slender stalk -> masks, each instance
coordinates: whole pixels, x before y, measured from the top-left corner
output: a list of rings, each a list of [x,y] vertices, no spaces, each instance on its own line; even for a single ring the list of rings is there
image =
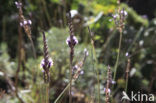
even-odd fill
[[[92,50],[93,56],[93,60],[95,60],[96,65],[95,63],[96,68],[96,72],[98,85],[98,103],[100,103],[100,84],[99,71],[97,67],[97,61],[95,49],[93,37],[93,35],[89,27],[88,26],[88,30],[90,34],[91,38]],[[94,67],[94,62],[93,65]]]
[[[73,64],[74,50],[74,46],[72,45],[70,47],[70,83],[69,96],[69,103],[72,103],[72,97],[71,93],[72,85],[72,72]],[[73,43],[73,35],[70,35],[71,44],[74,44]]]
[[[112,76],[110,66],[108,66],[107,77],[107,78],[106,91],[105,89],[106,93],[105,91],[106,95],[106,100],[105,98],[106,103],[109,103],[110,98],[109,94],[110,95],[109,89],[111,84],[112,78]]]
[[[19,24],[18,25],[18,41],[19,39],[18,44],[18,55],[19,53],[18,58],[18,65],[15,78],[15,83],[16,91],[18,91],[17,85],[18,83],[18,76],[20,71],[21,65],[21,54],[22,40],[22,28],[20,27],[20,23],[21,19],[20,14],[21,13],[19,8],[19,13],[18,20]],[[20,3],[20,0],[19,1]]]
[[[128,78],[126,78],[126,82],[125,91],[127,93],[128,82]]]
[[[19,39],[18,44],[18,55],[19,53],[18,58],[18,65],[15,78],[15,86],[17,86],[18,80],[18,75],[20,71],[21,63],[21,53],[22,39],[22,33],[20,25],[18,27],[18,41]]]
[[[71,81],[72,75],[72,61],[71,59],[70,66],[70,84],[69,95],[70,95],[69,99],[69,103],[72,103],[72,101],[71,91],[72,87],[72,79]]]
[[[115,16],[113,16],[115,23],[120,33],[120,37],[119,42],[118,52],[116,62],[114,68],[115,72],[114,70],[114,78],[113,76],[114,82],[116,78],[116,74],[118,66],[119,62],[118,64],[120,56],[120,51],[121,47],[122,37],[123,30],[125,23],[124,25],[125,18],[126,20],[127,13],[123,8],[121,11],[120,6],[120,0],[117,0],[118,8],[118,16],[119,14],[118,18]]]
[[[74,46],[79,42],[75,40],[77,39],[75,39],[76,37],[74,39],[74,30],[72,22],[71,14],[69,12],[68,19],[68,23],[70,34],[69,41],[67,40],[68,45],[70,48],[70,74],[69,79],[70,77],[70,83],[69,96],[69,103],[72,103],[72,97],[71,93],[72,85],[72,71],[73,65],[74,51]]]
[[[80,74],[81,70],[81,69],[83,66],[85,62],[87,56],[87,52],[86,50],[85,55],[82,61],[77,64],[78,66],[76,73],[75,73],[71,79],[71,81],[65,88],[57,98],[54,102],[54,103],[58,103],[57,102],[62,96],[69,87],[70,87],[71,83],[71,82],[75,82],[78,78]]]
[[[46,86],[46,103],[49,103],[49,83],[47,83]]]
[[[100,82],[99,75],[99,71],[97,67],[97,62],[95,49],[94,45],[92,43],[92,47],[94,58],[96,62],[95,67],[96,65],[96,72],[97,76],[98,88],[98,103],[100,103]]]
[[[65,92],[66,91],[67,91],[70,86],[70,82],[61,93],[54,102],[55,103],[59,102],[58,101],[62,96]]]
[[[130,66],[130,58],[128,58],[128,61],[126,69],[126,82],[125,91],[127,94],[128,81],[129,74]]]
[[[31,41],[32,48],[34,59],[36,59],[37,58],[36,53],[35,46],[34,48],[34,43],[31,37],[30,39],[30,43]]]
[[[116,78],[116,74],[119,60],[120,54],[121,45],[122,39],[122,29],[120,29],[120,35],[119,44],[117,57],[114,69],[115,70],[113,79],[115,80]]]

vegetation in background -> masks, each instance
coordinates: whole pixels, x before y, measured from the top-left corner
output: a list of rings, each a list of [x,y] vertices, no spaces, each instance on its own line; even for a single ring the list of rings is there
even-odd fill
[[[1,4],[3,4],[0,8],[1,17],[0,18],[0,84],[0,103],[70,103],[83,103],[120,103],[123,91],[130,95],[131,91],[137,92],[139,91],[143,93],[156,93],[156,47],[156,16],[146,17],[150,14],[145,15],[141,15],[131,7],[131,0],[120,0],[122,1],[120,5],[118,5],[116,0],[38,0],[21,0],[22,4],[22,8],[15,8],[21,5],[15,5],[15,0],[6,0],[4,1],[0,1]],[[127,11],[127,17],[123,19],[121,11]],[[71,20],[67,17],[69,12],[71,13]],[[48,65],[53,62],[53,67]],[[114,17],[117,12],[118,18]],[[119,20],[117,25],[115,20]],[[48,59],[52,57],[52,61]]]

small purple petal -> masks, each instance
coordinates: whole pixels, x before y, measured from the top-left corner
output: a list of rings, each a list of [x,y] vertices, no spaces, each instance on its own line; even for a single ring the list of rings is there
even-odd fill
[[[23,23],[21,22],[20,21],[20,26],[23,27]]]
[[[116,84],[116,82],[112,80],[112,82],[111,80],[112,84]]]
[[[69,36],[66,40],[66,44],[69,45],[70,39],[70,38]]]
[[[113,17],[115,19],[117,19],[119,15],[118,14],[114,14]]]
[[[72,68],[75,70],[79,69],[78,68],[78,65],[76,65]]]
[[[33,21],[29,20],[26,22],[30,25],[33,23],[31,22]]]
[[[15,4],[17,8],[21,8],[22,4],[21,2],[17,2],[16,0]]]
[[[71,44],[70,35],[68,38],[67,36],[66,43],[69,47]],[[73,45],[79,44],[78,43],[78,41],[76,37],[74,35],[73,38]]]
[[[129,56],[129,54],[130,53],[126,52],[125,56]]]
[[[111,91],[108,87],[108,92],[110,95]],[[104,92],[106,92],[106,88],[104,88]]]
[[[73,39],[76,45],[77,43],[78,45],[78,41],[76,37],[74,35]]]
[[[25,20],[23,22],[24,25],[27,25],[28,22]]]
[[[84,71],[82,69],[80,73],[82,76],[84,73]]]
[[[48,62],[49,62],[47,66],[45,64],[45,60],[43,58],[40,64],[41,69],[42,68],[45,68],[45,66],[49,68],[52,66],[53,66],[53,61],[50,57],[48,60]]]

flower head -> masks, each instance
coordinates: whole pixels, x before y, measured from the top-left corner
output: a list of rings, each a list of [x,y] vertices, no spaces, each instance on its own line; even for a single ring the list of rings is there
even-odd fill
[[[112,15],[114,20],[115,19],[116,19],[120,16],[117,14]]]
[[[74,45],[78,44],[78,40],[77,40],[76,36],[72,36],[73,43],[72,43],[70,35],[68,38],[67,36],[66,43],[70,48],[71,45],[76,46]]]
[[[112,79],[111,84],[116,84],[116,81],[113,81]]]
[[[127,58],[129,55],[129,53],[127,51],[125,55]]]
[[[48,63],[44,63],[46,62],[45,59],[42,59],[40,66],[40,67],[44,69],[49,68],[52,66],[53,66],[53,61],[50,57],[48,60]],[[46,64],[47,64],[47,65],[46,66]]]
[[[123,16],[127,16],[128,14],[123,8],[120,12]]]
[[[17,8],[21,8],[22,7],[22,3],[21,2],[17,2],[16,0],[15,4]]]
[[[124,7],[122,10],[118,9],[120,10],[116,13],[112,15],[113,18],[116,26],[121,29],[122,28],[123,28],[125,24],[124,23],[126,18],[128,14],[125,10]]]
[[[83,69],[82,71],[81,69],[80,74],[83,75],[84,73]]]
[[[110,94],[111,92],[112,91],[108,88],[109,89],[105,88],[104,89],[105,94],[106,92]]]
[[[22,27],[27,25],[31,25],[32,23],[32,21],[30,20],[22,20],[24,21],[20,22],[20,26]]]

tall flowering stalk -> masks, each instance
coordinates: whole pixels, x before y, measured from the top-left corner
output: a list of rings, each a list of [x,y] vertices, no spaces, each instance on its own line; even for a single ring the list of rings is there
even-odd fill
[[[43,68],[44,78],[44,79],[47,84],[50,80],[50,74],[49,70],[52,65],[53,65],[53,61],[52,60],[49,56],[47,43],[46,40],[45,34],[43,31],[43,44],[44,44],[43,48],[43,52],[44,58],[41,62],[41,67]]]
[[[116,77],[116,74],[119,60],[120,54],[121,45],[122,39],[123,30],[125,23],[124,25],[125,18],[126,20],[127,13],[123,8],[121,11],[120,4],[120,0],[118,0],[118,4],[119,6],[117,14],[113,15],[114,23],[115,21],[116,26],[120,33],[119,44],[118,48],[118,52],[115,65],[114,68],[115,72],[114,73],[114,77],[113,77],[115,81]]]
[[[128,81],[129,74],[131,61],[129,57],[127,61],[126,74],[126,82],[125,91],[127,94]]]
[[[34,45],[31,34],[33,33],[31,33],[31,29],[32,21],[30,20],[25,18],[23,14],[22,5],[22,3],[21,2],[17,2],[16,0],[15,4],[16,6],[19,11],[19,23],[21,27],[23,27],[24,30],[30,40],[32,46],[34,58],[36,58],[36,53]]]
[[[100,103],[100,80],[99,71],[97,65],[97,61],[98,63],[97,59],[96,54],[94,41],[93,36],[94,36],[89,27],[88,26],[88,30],[91,38],[92,49],[92,53],[93,65],[93,69],[94,67],[94,62],[95,60],[96,72],[98,85],[98,103]]]
[[[82,68],[86,60],[86,59],[89,54],[88,53],[87,49],[84,49],[84,57],[83,60],[78,63],[73,67],[73,71],[74,73],[73,73],[72,79],[75,81],[79,77],[80,73],[81,75],[85,72],[82,70]],[[75,71],[75,72],[74,71]]]
[[[43,52],[44,58],[41,62],[41,66],[43,69],[44,80],[46,84],[45,83],[46,91],[46,101],[45,99],[46,102],[44,103],[49,103],[49,89],[50,75],[50,68],[53,64],[53,62],[51,58],[49,56],[47,43],[44,31],[42,34],[43,34],[43,44],[44,44],[43,48]]]
[[[19,12],[20,26],[23,27],[26,33],[30,40],[31,38],[31,29],[30,25],[32,24],[31,20],[29,20],[25,19],[24,14],[23,16],[22,3],[20,2],[15,2],[15,4],[16,6],[19,11]]]
[[[110,89],[113,83],[114,85],[115,83],[116,82],[112,80],[112,74],[110,66],[108,66],[107,75],[107,76],[106,88],[104,88],[104,91],[106,95],[105,99],[106,103],[110,103],[110,97],[111,89]]]
[[[69,97],[69,103],[73,102],[72,101],[71,91],[72,85],[72,71],[73,65],[74,51],[74,47],[78,42],[77,38],[74,36],[74,30],[72,22],[71,14],[69,12],[68,15],[68,24],[70,35],[67,39],[66,42],[67,44],[70,48],[70,82]]]
[[[17,86],[18,80],[18,75],[20,71],[21,63],[22,62],[21,55],[22,41],[22,32],[20,24],[20,13],[21,9],[19,12],[18,22],[19,20],[18,33],[18,65],[16,73],[15,82],[15,86]],[[15,2],[15,4],[17,8],[21,8],[22,4],[17,2]]]
[[[84,73],[82,69],[82,67],[83,67],[85,62],[88,55],[88,52],[86,48],[84,51],[84,56],[83,60],[78,63],[72,68],[73,72],[73,73],[72,77],[71,82],[75,82],[78,78],[78,77]],[[70,82],[61,93],[56,99],[54,102],[55,103],[57,103],[61,97],[66,91],[66,89],[67,91],[69,87],[70,89]]]

